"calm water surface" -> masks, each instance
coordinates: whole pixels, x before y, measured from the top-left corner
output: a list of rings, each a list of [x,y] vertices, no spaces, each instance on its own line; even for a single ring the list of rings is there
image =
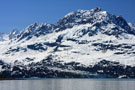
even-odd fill
[[[135,80],[121,80],[105,79],[47,79],[45,80],[18,80],[4,81],[0,81],[0,90],[135,90]]]

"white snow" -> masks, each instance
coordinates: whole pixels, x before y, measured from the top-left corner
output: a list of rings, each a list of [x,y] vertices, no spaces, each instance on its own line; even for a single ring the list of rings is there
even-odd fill
[[[38,38],[37,37],[33,37],[33,38],[27,41],[15,42],[13,42],[9,44],[9,41],[0,42],[0,59],[8,63],[14,63],[17,59],[20,63],[21,62],[24,64],[28,64],[32,62],[38,62],[46,58],[50,55],[53,55],[53,59],[55,60],[67,62],[76,61],[74,62],[79,62],[86,65],[92,65],[99,61],[104,59],[112,61],[118,61],[123,64],[130,65],[135,65],[135,56],[133,55],[125,54],[115,55],[114,53],[119,50],[108,50],[105,52],[101,51],[103,50],[97,51],[95,50],[97,47],[92,46],[92,43],[103,43],[104,41],[108,41],[112,40],[114,45],[116,44],[116,45],[125,43],[130,44],[135,44],[135,37],[132,35],[127,35],[125,36],[129,38],[127,39],[124,38],[120,39],[120,40],[113,36],[109,36],[101,33],[100,32],[96,35],[92,36],[91,37],[87,34],[82,37],[78,37],[83,34],[80,33],[82,33],[81,30],[86,29],[88,29],[88,27],[92,27],[92,30],[96,29],[94,26],[93,28],[91,24],[87,24],[83,25],[75,26],[73,28],[64,30],[57,33],[57,32],[52,33],[44,36],[43,35]],[[28,49],[26,53],[22,50],[21,50],[18,52],[13,52],[10,54],[5,54],[6,51],[9,50],[10,47],[15,48],[20,47],[27,48],[27,45],[30,45],[36,43],[51,42],[49,43],[55,42],[59,35],[63,35],[62,45],[67,45],[71,47],[60,47],[57,49],[62,51],[52,53],[55,47],[47,47],[47,50],[42,52]],[[79,41],[85,40],[90,42],[89,43],[83,44],[79,44],[76,42],[67,40],[68,38],[75,39]],[[26,58],[30,58],[35,60],[29,62],[25,61]],[[108,25],[108,28],[110,28],[114,26],[115,25]],[[96,42],[93,42],[94,41]]]
[[[0,41],[0,60],[2,60],[7,63],[12,64],[14,64],[16,60],[21,63],[26,65],[33,62],[39,62],[44,59],[45,59],[50,55],[52,55],[53,59],[53,60],[67,62],[73,62],[71,61],[80,62],[81,64],[88,65],[93,65],[98,62],[102,60],[115,61],[117,61],[121,63],[121,64],[130,65],[135,65],[135,55],[132,53],[130,52],[135,52],[135,42],[135,36],[130,34],[123,33],[119,38],[114,37],[116,36],[103,34],[100,31],[96,34],[92,36],[89,36],[89,34],[87,32],[84,36],[83,30],[85,30],[89,32],[91,31],[95,31],[97,27],[93,26],[94,22],[93,24],[87,24],[75,25],[75,26],[71,28],[67,28],[66,30],[58,31],[60,32],[55,32],[44,35],[42,35],[39,37],[34,36],[29,40],[24,39],[18,42],[16,41],[10,42],[10,40],[2,41]],[[61,40],[61,45],[64,45],[68,47],[59,47],[58,50],[60,51],[53,52],[56,47],[50,47],[46,45],[44,47],[48,48],[45,51],[33,50],[27,48],[27,45],[31,45],[37,43],[42,43],[40,44],[47,42],[51,43],[55,43],[58,38],[61,34],[63,37],[62,42]],[[119,49],[109,50],[103,51],[105,50],[99,50],[98,52],[99,46],[93,46],[94,43],[102,43],[114,45],[117,45],[122,44],[120,45],[126,44],[133,47],[130,49]],[[107,13],[106,11],[99,11],[93,16],[96,17],[97,22],[101,22],[103,20],[109,19],[106,17]],[[15,49],[18,47],[25,48],[28,50],[25,53],[24,50],[21,50],[17,52],[14,52],[14,51],[8,54],[5,54],[6,52],[10,50],[10,48]],[[101,29],[103,29],[105,31],[111,30],[116,27],[116,25],[111,23],[106,26],[102,26]],[[84,11],[79,11],[77,12],[83,13],[84,16],[86,16],[90,17],[90,13],[93,11],[86,11],[82,10]],[[37,29],[41,27],[45,24],[38,24],[40,25],[35,28]],[[126,52],[123,54],[114,54],[117,52]],[[32,61],[27,61],[26,58],[29,58],[34,60]],[[69,16],[73,14],[73,12],[72,12],[65,16],[65,17]],[[29,32],[29,27],[27,27],[25,32]],[[79,42],[87,42],[83,44],[79,44]],[[82,21],[79,19],[75,21],[78,22]],[[69,39],[74,39],[77,41],[70,40],[66,40]],[[109,43],[104,43],[108,41],[113,41]],[[120,30],[124,30],[122,28],[118,27]],[[32,28],[35,25],[31,25]],[[132,54],[127,54],[127,53],[131,53]],[[1,71],[1,66],[0,69]]]

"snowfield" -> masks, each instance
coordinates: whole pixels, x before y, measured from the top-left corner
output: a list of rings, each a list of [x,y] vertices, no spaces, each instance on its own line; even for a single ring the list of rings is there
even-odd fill
[[[4,35],[0,42],[0,60],[7,65],[9,65],[13,68],[14,66],[21,65],[25,66],[43,62],[51,62],[52,66],[54,62],[56,63],[57,62],[63,65],[69,63],[73,62],[78,63],[85,66],[86,67],[93,66],[103,61],[115,62],[119,62],[119,65],[125,65],[134,67],[135,65],[135,32],[134,25],[130,23],[128,23],[120,16],[116,16],[111,14],[106,11],[101,10],[100,8],[95,8],[97,9],[87,10],[79,10],[68,14],[58,21],[58,23],[54,25],[48,24],[32,24],[22,31],[20,33],[16,31],[15,30],[8,35]],[[54,65],[53,70],[63,71],[65,70],[59,68]],[[0,64],[0,73],[2,70],[2,64]],[[75,70],[71,70],[71,72],[73,71]],[[81,71],[76,71],[79,72]]]

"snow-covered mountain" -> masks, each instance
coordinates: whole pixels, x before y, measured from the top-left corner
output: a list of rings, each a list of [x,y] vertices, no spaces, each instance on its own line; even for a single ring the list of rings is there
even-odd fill
[[[16,29],[14,29],[8,34],[9,40],[16,38],[19,33],[20,32]]]
[[[38,24],[36,23],[29,26],[20,33],[15,33],[18,31],[14,31],[9,34],[10,39],[0,43],[0,74],[5,76],[18,78],[35,77],[83,77],[87,78],[92,77],[101,77],[134,78],[135,74],[134,67],[135,69],[135,29],[133,24],[129,23],[121,16],[117,16],[109,13],[99,8],[97,8],[90,10],[79,10],[72,12],[68,14],[62,18],[55,24]]]
[[[45,35],[52,32],[54,29],[53,30],[54,25],[45,23],[46,24],[39,24],[36,23],[32,24],[25,29],[19,34],[17,36],[17,40],[20,41],[26,39],[24,40],[28,40],[35,36],[36,37],[38,37],[42,35]]]
[[[13,29],[9,34],[7,34],[0,32],[0,42],[8,41],[13,39],[17,37],[16,36],[20,33],[19,32],[17,29]]]

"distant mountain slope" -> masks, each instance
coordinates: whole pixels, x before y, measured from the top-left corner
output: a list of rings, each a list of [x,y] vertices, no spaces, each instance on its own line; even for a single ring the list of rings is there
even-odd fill
[[[3,41],[3,37],[4,33],[0,33],[0,41]]]

